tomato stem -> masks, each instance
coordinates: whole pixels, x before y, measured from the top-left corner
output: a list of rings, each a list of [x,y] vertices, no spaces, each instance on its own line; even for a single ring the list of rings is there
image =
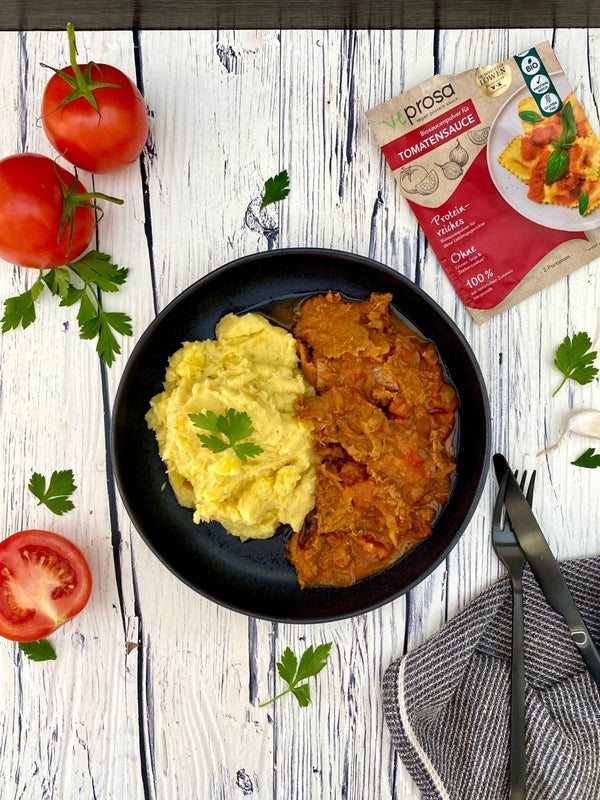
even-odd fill
[[[92,67],[97,65],[91,61],[87,63],[83,73],[77,61],[77,49],[74,25],[70,21],[67,25],[67,31],[69,46],[70,65],[73,72],[72,76],[60,69],[45,64],[41,65],[51,69],[74,90],[55,107],[54,112],[73,101],[81,98],[86,100],[100,116],[100,111],[94,93],[99,88],[124,88],[118,84],[96,81],[92,80],[91,73]]]
[[[70,64],[77,82],[77,86],[82,95],[86,95],[87,89],[84,76],[77,62],[77,51],[75,31],[73,24],[69,22],[67,25],[67,31],[69,46],[69,52]],[[98,111],[95,99],[92,94],[91,99],[87,98]]]
[[[79,66],[77,63],[77,58],[78,51],[77,51],[75,31],[73,24],[70,21],[67,25],[67,32],[69,45],[70,63],[75,74],[81,74]]]
[[[69,247],[73,236],[75,210],[79,207],[88,207],[100,212],[102,215],[102,209],[92,200],[100,199],[120,205],[125,202],[121,199],[99,192],[77,192],[79,180],[76,172],[71,187],[67,187],[57,170],[57,175],[63,194],[63,206],[59,230],[57,240],[60,240],[67,224],[69,224]]]

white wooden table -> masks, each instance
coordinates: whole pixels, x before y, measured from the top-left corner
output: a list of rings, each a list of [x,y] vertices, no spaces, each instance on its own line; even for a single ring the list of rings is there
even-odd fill
[[[569,409],[600,407],[598,380],[585,387],[571,386],[552,399],[559,376],[552,364],[555,348],[565,335],[584,329],[595,337],[600,297],[597,261],[482,326],[474,325],[455,295],[402,198],[366,124],[364,111],[438,72],[454,73],[507,57],[549,38],[597,131],[600,99],[600,29],[451,31],[333,31],[77,32],[80,57],[117,65],[141,84],[151,116],[151,135],[142,161],[122,173],[94,178],[95,189],[127,200],[124,207],[106,207],[97,245],[131,272],[124,288],[105,302],[132,315],[135,330],[112,369],[101,368],[92,343],[80,340],[74,314],[48,295],[40,304],[35,325],[0,336],[0,424],[3,536],[30,527],[50,528],[75,540],[88,556],[96,585],[85,612],[52,635],[57,661],[33,664],[10,641],[0,641],[0,796],[4,800],[109,800],[205,800],[249,798],[414,800],[419,795],[391,747],[381,708],[381,677],[389,663],[430,636],[503,572],[491,549],[489,527],[495,483],[491,475],[476,513],[447,561],[407,596],[363,616],[324,625],[286,625],[254,620],[217,606],[180,583],[152,554],[129,521],[114,484],[108,452],[111,409],[123,367],[139,335],[166,304],[199,277],[234,258],[267,249],[268,240],[245,224],[245,209],[271,175],[288,168],[292,193],[276,207],[280,229],[272,246],[322,246],[369,255],[414,279],[453,317],[473,347],[489,389],[493,443],[517,467],[539,470],[535,507],[555,552],[562,557],[599,553],[600,472],[575,468],[568,463],[594,442],[571,437],[547,459],[536,455],[559,431]],[[53,155],[38,120],[41,95],[49,74],[39,63],[68,64],[66,34],[58,32],[0,33],[0,157],[27,150]],[[297,652],[326,641],[334,642],[328,665],[311,683],[313,703],[302,710],[290,696],[264,709],[257,705],[283,687],[274,666],[287,645]],[[37,505],[26,487],[32,472],[73,469],[76,509],[59,518]],[[35,273],[3,263],[0,269],[0,300],[26,290]]]

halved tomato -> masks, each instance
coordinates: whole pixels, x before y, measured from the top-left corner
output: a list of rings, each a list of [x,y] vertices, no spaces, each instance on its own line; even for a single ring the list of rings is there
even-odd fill
[[[81,551],[68,539],[58,534],[44,530],[26,530],[14,534],[0,542],[0,635],[13,641],[26,642],[46,637],[63,624],[78,614],[88,602],[92,586],[92,578],[89,566]]]

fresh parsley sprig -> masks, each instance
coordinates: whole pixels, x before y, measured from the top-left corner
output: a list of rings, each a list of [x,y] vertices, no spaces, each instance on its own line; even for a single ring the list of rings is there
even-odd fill
[[[100,302],[99,292],[117,292],[127,279],[128,269],[119,267],[111,262],[109,255],[96,251],[90,251],[76,261],[45,272],[41,271],[31,288],[19,295],[4,300],[4,315],[0,321],[2,333],[21,327],[26,328],[36,320],[35,304],[45,287],[54,295],[60,298],[60,306],[71,306],[79,303],[77,318],[81,339],[98,339],[96,349],[101,360],[110,367],[121,350],[114,333],[126,336],[132,335],[131,319],[126,313],[105,311]]]
[[[18,643],[18,647],[30,660],[38,662],[50,660],[56,660],[56,653],[52,644],[46,638],[29,642]]]
[[[61,515],[73,509],[75,505],[69,497],[77,488],[74,482],[73,471],[69,470],[53,471],[46,487],[46,478],[38,472],[33,473],[28,486],[29,490],[38,500],[38,505],[46,505],[55,515]]]
[[[231,448],[241,461],[246,462],[248,458],[253,458],[264,451],[261,447],[251,442],[243,441],[252,435],[252,424],[249,415],[245,412],[237,412],[232,408],[228,408],[224,415],[217,416],[214,412],[208,411],[204,414],[189,413],[189,418],[196,427],[209,431],[213,435],[197,434],[203,445],[215,453],[219,453]]]
[[[600,467],[600,452],[597,453],[593,447],[590,447],[576,459],[570,463],[573,465],[585,468],[592,469]]]
[[[586,332],[578,332],[571,337],[567,336],[558,347],[555,354],[554,364],[563,374],[563,379],[552,395],[556,395],[568,379],[573,380],[582,385],[590,383],[598,373],[598,369],[593,364],[597,357],[597,351],[592,349],[592,340]]]
[[[302,708],[309,705],[311,701],[309,684],[305,682],[308,678],[317,675],[325,666],[333,643],[329,642],[316,647],[310,646],[306,649],[299,661],[291,649],[287,647],[277,665],[277,670],[281,678],[288,684],[288,688],[267,701],[260,703],[258,707],[263,707],[272,703],[289,693],[293,694]]]
[[[287,170],[283,170],[277,175],[266,180],[264,187],[262,200],[260,206],[260,211],[268,205],[283,200],[288,196],[290,189],[290,182]]]

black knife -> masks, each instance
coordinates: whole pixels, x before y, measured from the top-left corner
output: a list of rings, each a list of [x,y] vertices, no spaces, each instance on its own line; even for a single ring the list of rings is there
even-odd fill
[[[517,539],[548,602],[565,619],[574,643],[578,648],[596,684],[600,687],[600,655],[577,607],[540,527],[518,483],[509,468],[502,481],[506,483],[505,506]]]

